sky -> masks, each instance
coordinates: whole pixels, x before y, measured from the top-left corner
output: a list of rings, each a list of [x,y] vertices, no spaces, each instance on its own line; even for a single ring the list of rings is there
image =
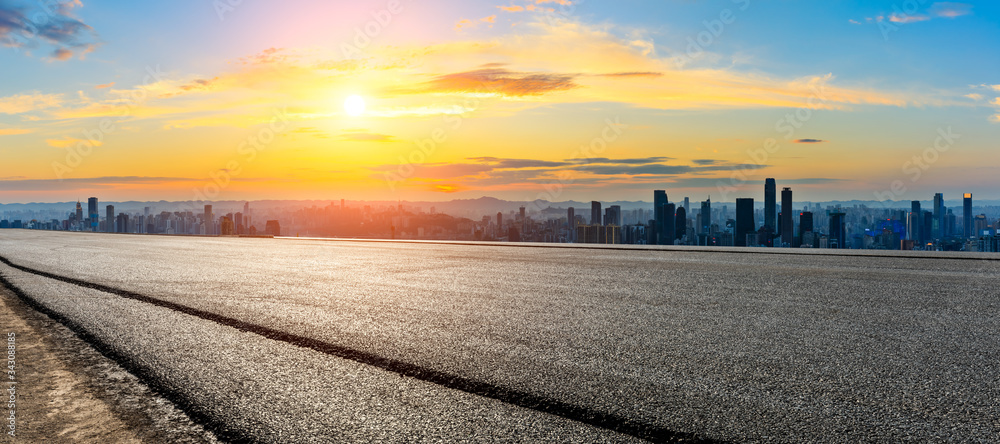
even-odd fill
[[[108,201],[318,199],[445,201],[489,196],[512,200],[651,200],[652,189],[666,189],[671,199],[731,201],[738,197],[761,198],[764,178],[775,177],[779,187],[792,187],[797,200],[926,200],[939,191],[949,200],[967,192],[986,199],[1000,199],[1000,136],[1000,6],[996,2],[723,0],[714,1],[558,0],[456,1],[175,0],[170,2],[1,0],[0,13],[0,203],[61,202],[95,196]]]

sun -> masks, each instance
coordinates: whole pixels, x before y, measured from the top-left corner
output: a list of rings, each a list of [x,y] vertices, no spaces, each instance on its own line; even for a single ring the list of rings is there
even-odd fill
[[[364,99],[358,95],[352,95],[347,97],[344,103],[344,109],[347,114],[351,116],[359,116],[364,113],[366,107]]]

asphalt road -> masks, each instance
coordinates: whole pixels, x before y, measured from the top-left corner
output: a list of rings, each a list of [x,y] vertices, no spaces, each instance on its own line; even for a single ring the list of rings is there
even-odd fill
[[[138,236],[4,230],[0,232],[0,255],[21,269],[0,264],[0,273],[21,293],[68,324],[225,439],[279,442],[390,440],[603,441],[692,438],[741,441],[994,440],[1000,435],[1000,315],[1000,262],[981,255],[938,255],[934,258],[882,255],[766,254],[762,250],[612,249],[520,247],[454,244]]]

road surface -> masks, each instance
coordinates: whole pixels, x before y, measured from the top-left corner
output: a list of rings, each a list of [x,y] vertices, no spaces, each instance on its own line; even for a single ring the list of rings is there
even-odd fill
[[[890,253],[837,255],[752,249],[701,251],[695,249],[599,248],[265,239],[168,237],[4,230],[0,232],[0,275],[20,296],[67,325],[223,439],[274,442],[458,440],[596,442],[696,440],[748,441],[991,440],[1000,435],[1000,340],[1000,261],[989,255],[938,255],[928,259]]]

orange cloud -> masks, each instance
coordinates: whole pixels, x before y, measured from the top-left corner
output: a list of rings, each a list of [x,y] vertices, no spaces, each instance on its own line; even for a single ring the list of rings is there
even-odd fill
[[[524,7],[517,5],[514,5],[510,6],[498,6],[498,8],[506,12],[521,12],[525,10]]]
[[[35,130],[30,129],[18,128],[0,128],[0,136],[5,135],[18,135],[31,133]]]
[[[86,140],[69,137],[66,137],[62,139],[46,139],[46,143],[50,146],[57,148],[68,148],[82,143],[90,145],[96,147],[102,146],[102,142],[95,140]]]
[[[59,106],[62,102],[62,95],[58,94],[41,94],[37,92],[26,93],[7,97],[0,98],[0,113],[9,114],[17,114]]]
[[[112,87],[115,85],[115,82],[111,82],[109,83],[97,85],[93,88],[98,89],[104,89]]]

